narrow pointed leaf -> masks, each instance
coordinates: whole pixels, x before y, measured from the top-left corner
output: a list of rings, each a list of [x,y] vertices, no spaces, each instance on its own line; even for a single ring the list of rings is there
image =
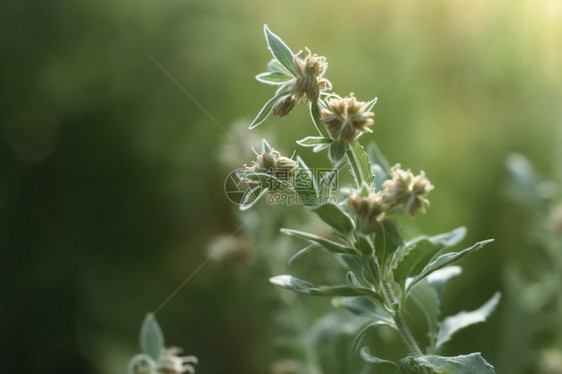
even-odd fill
[[[267,192],[267,189],[260,185],[259,185],[252,188],[246,192],[239,207],[239,209],[243,211],[249,209],[258,202],[261,197]]]
[[[418,357],[408,356],[400,361],[400,365],[404,369],[404,373],[419,373],[419,366],[435,370],[437,373],[444,374],[495,374],[494,368],[482,358],[481,353],[473,353],[468,355],[462,355],[453,357],[449,357],[433,355],[417,356]]]
[[[297,193],[304,198],[304,204],[307,206],[314,206],[318,203],[317,194],[318,188],[316,179],[313,171],[309,168],[301,157],[297,156],[298,167],[294,174],[294,188]]]
[[[346,150],[346,144],[339,138],[338,138],[332,142],[329,148],[329,157],[332,163],[336,163],[344,158]]]
[[[297,278],[290,275],[279,275],[269,279],[270,283],[274,284],[283,288],[299,293],[313,295],[320,295],[320,290],[310,283],[306,281]]]
[[[376,374],[401,374],[400,369],[398,365],[394,362],[387,360],[381,359],[370,354],[369,347],[363,347],[360,351],[361,356],[365,361],[370,363],[374,365]]]
[[[263,152],[267,153],[271,153],[272,152],[272,148],[269,144],[265,139],[262,139],[262,144]]]
[[[374,242],[375,246],[375,254],[381,266],[385,266],[387,259],[391,258],[396,250],[404,245],[404,244],[398,232],[398,229],[395,223],[385,218],[384,220],[380,221],[376,229]]]
[[[375,189],[379,191],[383,189],[382,184],[387,180],[391,178],[392,174],[390,166],[378,148],[375,142],[371,142],[367,148],[367,153],[371,162],[371,170],[373,174],[374,178]]]
[[[289,93],[286,91],[281,91],[268,101],[266,103],[262,108],[256,117],[252,122],[249,127],[250,130],[256,127],[265,121],[271,112],[275,103],[282,97]]]
[[[438,331],[438,319],[440,312],[440,302],[439,297],[436,291],[429,283],[426,278],[414,286],[410,291],[410,295],[423,312],[426,317],[428,328],[428,335],[431,348],[435,349]]]
[[[450,316],[444,319],[439,325],[439,330],[437,338],[437,349],[441,348],[445,342],[449,341],[454,334],[460,330],[473,324],[484,322],[493,312],[497,306],[500,299],[500,295],[497,291],[492,297],[492,298],[479,308],[473,311],[467,312],[468,311],[463,311],[453,316]]]
[[[159,325],[152,313],[148,313],[145,318],[141,327],[140,338],[140,343],[141,351],[149,356],[156,361],[159,359],[160,351],[164,346],[164,337],[161,330]]]
[[[288,46],[276,35],[270,31],[266,24],[264,26],[264,30],[268,46],[272,54],[283,67],[289,71],[292,75],[296,77],[297,73],[293,61],[294,55]]]
[[[299,251],[288,260],[288,265],[292,265],[293,264],[298,260],[310,253],[314,250],[318,248],[321,248],[322,246],[318,244],[312,244],[304,248]]]
[[[369,160],[369,157],[364,148],[359,142],[358,140],[354,140],[350,145],[351,157],[353,157],[355,163],[359,166],[360,177],[359,186],[363,182],[367,183],[370,187],[374,181],[374,177],[371,168],[371,164]],[[350,162],[354,162],[351,159]]]
[[[288,229],[281,229],[281,232],[287,235],[297,237],[306,240],[313,243],[317,243],[321,245],[325,248],[332,253],[349,253],[354,254],[355,250],[346,246],[316,235],[300,231]]]
[[[436,271],[431,274],[426,278],[429,284],[434,288],[437,293],[439,298],[441,298],[443,292],[444,286],[448,281],[457,276],[461,274],[462,268],[458,266],[449,266],[444,268],[443,268]]]
[[[259,81],[266,84],[275,85],[283,85],[289,82],[294,79],[294,77],[280,72],[267,72],[258,74],[255,78]]]
[[[450,232],[430,237],[428,236],[421,236],[405,244],[404,246],[397,250],[396,255],[393,261],[396,268],[394,273],[395,279],[399,284],[404,285],[407,278],[412,277],[420,273],[427,264],[438,254],[444,249],[458,244],[466,235],[466,228],[460,227]]]
[[[320,135],[325,138],[329,139],[333,138],[332,137],[329,131],[326,127],[321,121],[321,111],[319,106],[318,103],[310,103],[310,111],[311,117],[316,128]]]
[[[493,239],[477,242],[476,244],[459,252],[453,252],[444,254],[439,257],[434,261],[429,264],[417,275],[409,282],[407,286],[407,290],[409,289],[419,281],[435,271],[440,269],[455,262],[459,260],[465,256],[476,251],[480,249],[487,244],[495,240]]]
[[[329,144],[333,142],[333,139],[330,139],[322,137],[316,137],[310,136],[305,138],[304,138],[297,141],[297,145],[298,144],[305,147],[314,147],[318,145],[324,145]]]
[[[356,315],[369,318],[373,320],[392,327],[397,328],[393,318],[382,308],[374,301],[368,297],[350,297],[348,298],[338,298],[333,300],[333,305],[337,307],[343,307]]]
[[[338,205],[332,203],[329,203],[311,207],[311,210],[318,214],[321,219],[335,230],[345,235],[351,233],[354,227],[354,223],[350,216],[341,209]]]

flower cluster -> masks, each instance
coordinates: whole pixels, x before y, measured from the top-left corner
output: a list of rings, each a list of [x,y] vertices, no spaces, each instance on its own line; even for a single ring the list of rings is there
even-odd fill
[[[175,347],[171,347],[167,348],[162,348],[157,363],[149,356],[145,354],[136,355],[130,362],[128,372],[131,374],[181,374],[185,373],[194,374],[195,370],[194,365],[198,363],[197,357],[193,356],[178,356],[181,352],[181,348]]]
[[[297,75],[289,87],[287,94],[279,99],[273,106],[272,113],[277,116],[284,117],[288,115],[298,102],[309,102],[316,103],[320,96],[320,92],[330,87],[330,82],[326,79],[323,76],[327,68],[326,58],[312,53],[307,49],[308,55],[302,60],[298,55],[294,55],[293,62]]]
[[[337,97],[327,100],[328,109],[323,109],[321,113],[321,120],[334,138],[340,137],[347,142],[351,142],[357,138],[361,133],[372,133],[371,127],[374,123],[373,117],[374,113],[367,110],[369,103],[358,101],[351,92],[350,97],[342,98]]]
[[[246,169],[256,173],[265,173],[274,176],[283,181],[291,179],[293,172],[297,167],[297,162],[289,158],[283,156],[276,150],[272,149],[271,152],[262,152],[257,155],[256,161],[253,161],[251,166],[246,166],[245,164]]]
[[[398,163],[392,169],[392,178],[383,183],[384,190],[376,193],[368,189],[363,193],[353,190],[347,200],[347,204],[349,211],[355,214],[359,219],[362,232],[372,232],[376,230],[377,225],[384,217],[391,207],[398,205],[402,205],[405,212],[407,212],[413,217],[418,210],[425,214],[425,208],[429,203],[426,196],[434,187],[426,177],[422,170],[416,177],[410,170],[403,170]]]

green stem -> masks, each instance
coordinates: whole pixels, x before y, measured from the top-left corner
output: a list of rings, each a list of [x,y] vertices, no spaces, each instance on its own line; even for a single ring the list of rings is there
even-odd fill
[[[404,304],[398,302],[390,284],[384,281],[383,286],[384,293],[387,299],[391,302],[391,306],[395,311],[393,318],[402,337],[413,355],[422,357],[423,353],[402,317],[402,305]]]

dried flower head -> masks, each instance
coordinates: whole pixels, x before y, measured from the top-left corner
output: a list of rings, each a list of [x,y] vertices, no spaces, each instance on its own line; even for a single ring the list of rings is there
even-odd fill
[[[320,91],[327,89],[330,85],[329,81],[328,81],[322,77],[327,68],[326,58],[315,54],[313,55],[309,49],[306,49],[308,54],[303,60],[295,54],[293,61],[297,71],[298,75],[292,87],[292,91],[295,98],[300,99],[304,97],[309,101],[315,103],[318,99],[320,95]]]
[[[384,191],[384,197],[385,203],[389,205],[400,204],[404,204],[405,210],[414,216],[418,210],[425,214],[425,207],[430,203],[425,197],[434,187],[426,177],[424,171],[421,171],[419,175],[415,176],[410,170],[402,170],[399,163],[392,168],[392,179],[388,180],[383,183]]]
[[[173,347],[167,348],[162,348],[157,366],[158,373],[167,374],[177,374],[188,373],[193,374],[196,372],[193,366],[199,362],[195,356],[179,356],[179,353],[181,353],[181,348]]]
[[[250,170],[256,173],[266,173],[272,175],[281,180],[286,181],[292,178],[293,172],[297,167],[297,162],[289,158],[283,156],[277,151],[272,149],[270,153],[264,152],[257,155],[256,161],[253,161],[251,166],[246,166],[246,170]]]
[[[352,191],[347,200],[348,209],[359,217],[362,232],[371,232],[375,230],[379,221],[383,219],[388,206],[387,205],[384,200],[384,195],[380,193],[369,192],[367,196],[362,196],[358,191]]]
[[[361,133],[373,132],[370,128],[374,123],[373,117],[375,113],[367,111],[368,103],[359,101],[354,97],[352,92],[349,97],[343,98],[333,98],[328,100],[328,109],[323,109],[321,113],[322,116],[321,121],[328,129],[334,137],[340,137],[346,141],[351,142]]]

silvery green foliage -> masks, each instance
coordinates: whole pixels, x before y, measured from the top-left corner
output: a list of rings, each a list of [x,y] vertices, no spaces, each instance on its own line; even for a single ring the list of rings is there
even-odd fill
[[[462,272],[455,263],[467,255],[476,252],[493,240],[484,240],[460,250],[450,251],[465,238],[466,229],[461,227],[445,233],[431,236],[424,235],[405,241],[401,230],[393,219],[397,215],[407,213],[414,215],[416,207],[423,211],[425,200],[412,196],[402,204],[388,203],[387,209],[368,225],[363,224],[361,216],[349,206],[349,201],[310,204],[303,198],[305,208],[313,212],[332,229],[333,236],[328,238],[294,229],[283,229],[282,233],[300,239],[304,246],[289,261],[290,265],[302,259],[313,251],[323,250],[334,256],[346,267],[347,273],[339,284],[320,285],[289,275],[271,277],[270,282],[278,286],[301,294],[332,297],[333,305],[345,309],[354,314],[368,319],[350,343],[353,349],[360,347],[362,337],[372,329],[382,325],[391,327],[402,337],[411,354],[396,362],[379,357],[367,347],[358,349],[360,356],[379,373],[494,373],[493,367],[478,353],[448,357],[438,355],[442,348],[460,330],[476,323],[484,322],[495,309],[500,299],[498,292],[480,307],[472,311],[462,311],[455,315],[443,317],[439,314],[444,285]],[[347,164],[353,175],[357,196],[369,196],[370,201],[384,201],[380,194],[390,188],[394,172],[373,142],[366,150],[359,142],[360,131],[353,140],[328,131],[322,116],[328,107],[327,98],[338,96],[322,90],[316,102],[302,100],[298,103],[307,105],[317,134],[298,140],[297,144],[304,147],[312,147],[316,153],[325,150],[336,174]],[[294,54],[286,44],[265,26],[266,41],[273,57],[268,72],[257,75],[258,81],[279,86],[276,94],[263,107],[250,126],[250,130],[263,123],[276,105],[282,105],[287,93],[294,89],[299,73]],[[298,188],[297,182],[277,179],[274,173],[254,173],[248,170],[241,177],[253,185],[254,192],[240,208],[245,209],[254,204],[268,190],[274,193],[287,193],[304,197],[333,197],[333,191],[324,187],[324,183],[311,173],[303,160],[299,158],[295,172],[308,176],[308,189]],[[426,350],[421,349],[403,319],[403,308],[409,298],[419,305],[427,321],[429,344]],[[366,102],[361,111],[370,111],[376,103],[376,99]],[[262,153],[272,153],[272,147],[264,141]],[[428,192],[434,187],[425,179],[425,185]],[[283,117],[289,112],[280,110]],[[422,173],[417,179],[426,178]]]

